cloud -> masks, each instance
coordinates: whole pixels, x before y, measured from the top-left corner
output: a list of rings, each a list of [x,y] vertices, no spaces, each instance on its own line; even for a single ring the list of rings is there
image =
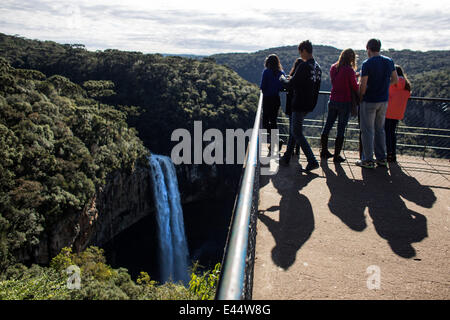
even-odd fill
[[[316,1],[310,5],[294,6],[290,3],[282,4],[286,9],[267,8],[267,3],[256,8],[252,7],[247,3],[239,7],[241,1],[231,1],[229,8],[224,4],[219,7],[214,7],[211,1],[179,6],[177,1],[153,1],[149,2],[131,0],[125,5],[119,1],[49,1],[45,0],[21,1],[4,0],[0,6],[0,32],[11,34],[20,34],[26,37],[69,43],[84,43],[90,49],[101,49],[112,48],[144,52],[208,54],[223,52],[245,52],[286,45],[293,45],[306,38],[310,39],[314,43],[332,45],[338,48],[351,47],[362,49],[369,38],[376,37],[381,39],[385,48],[389,47],[399,49],[409,48],[423,50],[450,49],[450,21],[448,17],[449,5],[441,3],[438,7],[429,7],[418,1],[405,1],[400,0],[388,2],[389,6],[382,6],[378,3],[359,6],[346,7],[335,2]]]

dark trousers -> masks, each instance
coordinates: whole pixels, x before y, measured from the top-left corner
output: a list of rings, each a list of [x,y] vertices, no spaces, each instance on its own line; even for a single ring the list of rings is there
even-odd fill
[[[275,96],[263,96],[263,100],[262,107],[263,108],[262,123],[263,129],[266,129],[269,135],[268,141],[270,142],[271,133],[271,129],[277,129],[277,118],[279,110],[281,104],[279,95]]]
[[[348,123],[351,111],[352,105],[351,107],[351,102],[336,102],[330,100],[328,103],[328,114],[326,123],[323,130],[322,134],[328,136],[337,118],[338,119],[337,132],[337,137],[344,137],[346,127]]]
[[[396,135],[396,128],[398,124],[399,120],[393,119],[385,119],[385,123],[386,143],[386,148],[387,154],[397,155],[396,154],[396,146],[397,142]]]

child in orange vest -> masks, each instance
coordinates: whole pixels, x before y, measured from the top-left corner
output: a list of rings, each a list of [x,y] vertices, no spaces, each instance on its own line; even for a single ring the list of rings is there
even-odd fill
[[[389,97],[388,106],[386,114],[385,125],[387,155],[387,162],[396,162],[396,128],[399,121],[403,119],[407,104],[407,102],[411,94],[411,86],[409,81],[404,73],[402,68],[398,65],[395,65],[398,76],[398,83],[390,86],[389,91]]]

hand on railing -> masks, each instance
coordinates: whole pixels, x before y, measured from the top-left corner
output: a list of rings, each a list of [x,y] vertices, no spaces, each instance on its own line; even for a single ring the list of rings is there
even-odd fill
[[[279,78],[279,81],[283,83],[285,83],[289,82],[290,78],[290,76],[281,75]]]

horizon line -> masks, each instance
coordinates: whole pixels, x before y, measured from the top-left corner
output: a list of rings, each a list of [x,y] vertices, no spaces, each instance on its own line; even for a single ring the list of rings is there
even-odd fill
[[[227,50],[214,53],[207,53],[203,54],[190,52],[176,53],[152,51],[142,51],[131,49],[117,48],[97,47],[94,45],[87,45],[83,43],[70,42],[64,43],[58,41],[46,39],[30,38],[20,34],[9,34],[1,32],[0,33],[9,36],[23,39],[32,41],[49,42],[53,42],[60,45],[82,45],[85,50],[92,52],[111,50],[116,50],[124,52],[136,52],[144,54],[159,54],[165,56],[178,56],[207,57],[224,54],[252,54],[257,53],[263,51],[279,49],[281,48],[296,47],[298,46],[298,44],[286,45],[282,45],[273,47],[258,49],[253,50],[255,51],[236,50],[227,51]],[[426,53],[427,52],[441,52],[450,51],[449,49],[442,49],[420,50],[409,48],[398,49],[394,48],[388,48],[386,49],[381,49],[382,52],[397,51],[409,51]],[[338,50],[343,50],[343,48],[339,48],[329,44],[316,43],[312,46],[327,47],[332,48]],[[366,51],[362,48],[360,49],[353,49],[356,51]]]

